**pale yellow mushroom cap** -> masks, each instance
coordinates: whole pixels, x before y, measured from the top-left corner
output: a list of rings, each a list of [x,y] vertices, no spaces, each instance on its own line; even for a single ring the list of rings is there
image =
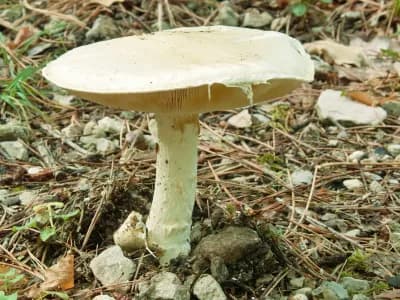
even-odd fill
[[[78,96],[105,105],[123,109],[162,113],[201,112],[239,107],[264,101],[284,95],[298,86],[300,82],[313,80],[314,72],[313,64],[309,56],[298,41],[282,33],[235,27],[218,26],[181,28],[136,36],[124,37],[75,48],[49,63],[43,70],[43,74],[48,80]]]

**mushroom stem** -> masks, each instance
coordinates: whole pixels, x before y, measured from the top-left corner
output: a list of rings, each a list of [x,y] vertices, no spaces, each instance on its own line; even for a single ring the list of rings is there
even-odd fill
[[[181,255],[184,256],[188,255],[190,251],[190,234],[192,219],[192,214],[195,198],[197,178],[197,151],[199,127],[198,122],[198,115],[188,114],[176,114],[172,115],[162,114],[156,115],[158,134],[158,151],[157,155],[155,189],[150,213],[147,222],[148,238],[149,244],[163,250],[160,259],[161,264],[168,264],[170,260],[176,258]]]

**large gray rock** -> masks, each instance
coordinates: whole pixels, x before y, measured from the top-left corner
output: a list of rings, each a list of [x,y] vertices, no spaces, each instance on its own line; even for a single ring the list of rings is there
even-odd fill
[[[343,286],[350,294],[354,294],[367,292],[370,288],[370,283],[366,280],[357,279],[350,277],[344,277],[341,279],[341,283]]]
[[[264,12],[260,13],[260,11],[255,8],[248,8],[245,13],[242,26],[247,27],[259,28],[268,25],[272,22],[273,18],[268,12]]]
[[[193,294],[200,300],[223,300],[227,299],[221,287],[217,281],[210,275],[209,274],[205,274],[200,276],[198,280],[194,283],[193,290]]]
[[[174,273],[168,272],[162,272],[151,278],[150,282],[145,282],[139,283],[139,295],[134,299],[139,300],[190,300],[190,295],[189,288],[181,283],[179,279]]]
[[[28,150],[22,142],[18,141],[5,141],[7,142],[2,142],[1,141],[0,146],[4,151],[8,157],[9,158],[13,160],[19,160],[24,161],[28,160],[29,156]]]
[[[133,276],[136,270],[136,266],[134,262],[124,256],[122,251],[119,246],[112,246],[104,251],[90,262],[90,267],[96,278],[104,285],[120,284],[130,280]]]
[[[387,114],[384,109],[377,107],[373,107],[354,101],[343,95],[341,91],[329,90],[325,90],[320,95],[316,105],[316,109],[321,120],[329,120],[334,122],[338,122],[346,124],[365,124],[376,125],[382,122],[386,118]]]
[[[253,252],[261,246],[262,242],[256,231],[246,227],[239,227],[232,226],[225,228],[218,233],[209,235],[202,239],[194,250],[193,255],[198,258],[210,261],[216,257],[218,257],[222,259],[224,263],[229,264],[234,263],[249,254]]]

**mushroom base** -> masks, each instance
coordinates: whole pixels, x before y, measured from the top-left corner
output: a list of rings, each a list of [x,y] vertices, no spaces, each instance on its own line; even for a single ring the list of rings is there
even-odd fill
[[[148,236],[148,241],[150,246],[156,247],[162,251],[160,259],[161,264],[168,264],[171,260],[180,256],[185,256],[189,254],[190,250],[190,233],[192,221],[192,214],[195,198],[197,179],[197,151],[199,127],[198,122],[198,116],[191,114],[179,114],[172,115],[158,114],[156,117],[158,133],[158,140],[155,189],[150,213],[146,224]]]

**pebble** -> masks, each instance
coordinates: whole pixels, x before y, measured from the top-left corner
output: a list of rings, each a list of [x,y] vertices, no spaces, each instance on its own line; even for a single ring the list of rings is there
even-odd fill
[[[351,294],[359,293],[363,293],[367,292],[370,288],[370,283],[366,280],[357,279],[350,277],[343,277],[340,282],[345,289]]]
[[[389,144],[387,147],[387,151],[393,156],[395,157],[396,156],[400,154],[400,144]]]
[[[139,291],[139,295],[134,299],[141,300],[190,300],[190,294],[189,290],[187,286],[182,285],[178,277],[174,273],[168,272],[162,272],[152,277],[150,281],[144,282],[139,283],[138,287]]]
[[[193,294],[200,300],[223,300],[227,299],[227,298],[218,282],[210,275],[208,274],[203,274],[205,275],[201,275],[199,279],[194,283],[193,290]]]
[[[215,257],[220,257],[226,264],[234,263],[257,249],[261,246],[262,242],[256,231],[246,227],[229,226],[225,228],[218,233],[209,235],[202,239],[193,251],[193,255],[196,257],[206,259],[209,261]]]
[[[377,193],[382,192],[385,190],[383,186],[377,181],[373,180],[375,181],[373,181],[369,184],[369,188],[371,192]]]
[[[260,28],[268,25],[272,22],[273,18],[269,13],[265,11],[261,13],[258,9],[254,8],[248,8],[244,14],[242,26],[247,27]]]
[[[295,186],[296,186],[304,184],[308,185],[311,184],[311,183],[313,179],[313,173],[308,170],[296,169],[291,175],[291,181],[294,187]]]
[[[96,141],[96,149],[99,153],[104,154],[108,154],[113,152],[117,149],[117,145],[112,141],[109,140],[105,138],[98,138]]]
[[[358,150],[353,152],[348,156],[348,161],[353,162],[358,162],[365,157],[366,157],[366,153],[364,151]]]
[[[313,290],[312,295],[314,296],[313,298],[321,299],[326,300],[349,300],[349,295],[346,289],[341,285],[333,281],[324,281],[321,285],[321,286]]]
[[[294,288],[298,289],[303,287],[305,279],[304,277],[296,277],[298,278],[294,278],[290,280],[289,284]]]
[[[218,11],[218,13],[215,19],[215,23],[221,25],[234,26],[238,26],[239,24],[239,16],[233,8],[230,2],[231,1],[225,1],[220,4]]]
[[[353,191],[358,190],[362,188],[363,188],[363,182],[361,180],[357,179],[348,179],[343,181],[343,185],[349,190]]]
[[[105,118],[100,119],[97,124],[96,133],[101,132],[115,134],[120,134],[123,130],[124,126],[124,122],[121,120],[108,117],[103,117]]]
[[[96,296],[91,300],[114,300],[116,299],[107,295],[98,295]]]
[[[18,141],[6,141],[4,142],[0,142],[0,146],[11,160],[19,160],[24,161],[28,160],[29,157],[29,153],[27,148],[26,147],[22,142]]]
[[[125,257],[120,247],[118,246],[113,246],[101,252],[98,256],[91,260],[90,265],[89,265],[94,275],[104,286],[123,283],[130,280],[133,276],[136,270],[136,266],[134,262],[128,258]]]
[[[29,136],[29,129],[22,125],[15,122],[13,122],[9,121],[8,123],[4,124],[0,124],[0,141],[14,141],[18,139],[27,140]]]
[[[109,39],[117,37],[120,34],[118,28],[111,17],[105,15],[101,15],[97,17],[97,18],[94,22],[92,27],[86,33],[86,39],[90,41],[96,41]]]
[[[246,128],[251,127],[252,123],[252,118],[250,114],[249,113],[248,109],[244,109],[239,113],[234,115],[227,120],[228,124],[236,128]]]

